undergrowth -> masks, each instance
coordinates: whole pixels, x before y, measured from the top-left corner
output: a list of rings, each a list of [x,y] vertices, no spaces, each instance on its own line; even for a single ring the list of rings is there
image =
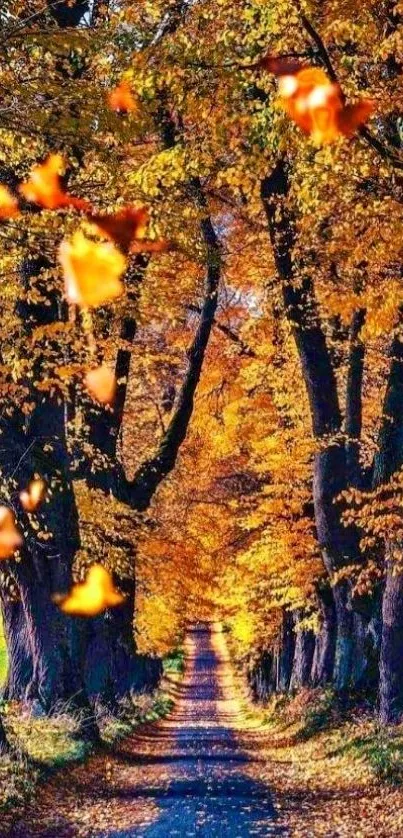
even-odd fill
[[[164,675],[178,674],[182,674],[184,670],[185,665],[184,660],[184,652],[182,648],[178,648],[165,657],[163,663]]]
[[[334,690],[330,689],[304,689],[292,696],[281,695],[272,697],[265,709],[265,720],[272,730],[279,746],[308,743],[324,746],[327,756],[331,758],[344,757],[355,763],[368,766],[373,776],[380,781],[397,785],[403,783],[403,725],[391,728],[381,727],[376,720],[375,710],[371,703],[357,700],[357,696],[340,696]]]
[[[68,705],[61,705],[51,717],[36,718],[16,703],[2,703],[1,712],[6,728],[8,738],[13,750],[12,756],[5,756],[0,761],[0,812],[19,807],[31,797],[38,782],[54,770],[85,760],[93,750],[93,746],[81,738],[79,732],[81,720],[78,713],[70,711]],[[129,736],[139,724],[156,720],[166,715],[172,707],[172,699],[160,689],[153,694],[134,694],[132,698],[122,701],[114,713],[99,704],[94,708],[101,735],[101,745],[111,746],[123,738]]]

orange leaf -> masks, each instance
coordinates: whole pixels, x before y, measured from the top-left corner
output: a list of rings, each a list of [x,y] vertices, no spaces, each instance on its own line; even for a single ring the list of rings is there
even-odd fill
[[[127,81],[122,80],[119,85],[110,92],[108,96],[108,102],[111,109],[117,113],[124,114],[137,111],[139,107],[138,103],[133,94]]]
[[[30,484],[27,490],[22,491],[20,494],[20,500],[25,510],[29,512],[33,512],[44,498],[45,490],[45,484],[43,480],[39,479],[35,479]]]
[[[0,559],[7,559],[13,556],[16,549],[22,545],[22,539],[20,534],[16,528],[15,521],[15,517],[11,509],[5,506],[0,506]]]
[[[376,105],[373,100],[363,99],[356,104],[344,106],[342,111],[338,114],[338,124],[340,133],[347,137],[351,136],[356,130],[359,127],[365,123],[375,110]]]
[[[45,162],[34,167],[31,173],[29,180],[25,183],[20,185],[19,190],[26,200],[47,209],[56,209],[66,207],[71,207],[80,210],[91,211],[91,205],[83,199],[77,198],[64,192],[62,186],[60,177],[64,169],[63,157],[59,154],[53,154],[49,156]]]
[[[88,371],[85,378],[85,383],[90,393],[102,404],[111,404],[114,399],[116,391],[116,381],[114,373],[109,368],[104,365]]]
[[[71,241],[64,240],[59,247],[59,259],[64,273],[66,298],[71,303],[84,307],[94,307],[101,306],[120,296],[123,292],[123,288],[120,278],[126,267],[126,261],[123,255],[110,243],[96,243],[87,238],[81,231],[77,231]]]
[[[334,142],[340,135],[349,136],[368,118],[374,106],[369,100],[362,100],[360,104],[348,106],[344,105],[343,95],[339,85],[330,81],[325,72],[321,68],[309,67],[301,70],[294,74],[281,75],[279,81],[279,91],[282,106],[294,122],[319,145]]]
[[[300,60],[289,57],[275,56],[268,54],[251,67],[253,68],[261,69],[278,76],[292,75],[300,71],[304,66]]]
[[[114,607],[120,605],[124,601],[124,597],[114,587],[111,575],[103,566],[95,564],[89,570],[85,581],[74,585],[67,596],[56,595],[53,599],[64,613],[79,616],[95,616],[103,612],[108,608]]]
[[[114,214],[94,215],[89,216],[89,220],[95,224],[99,230],[106,235],[122,248],[126,252],[128,252],[133,241],[144,237],[149,221],[149,214],[147,209],[143,208],[137,208],[128,206]]]
[[[6,186],[0,184],[0,220],[4,220],[14,218],[20,214],[17,200]]]

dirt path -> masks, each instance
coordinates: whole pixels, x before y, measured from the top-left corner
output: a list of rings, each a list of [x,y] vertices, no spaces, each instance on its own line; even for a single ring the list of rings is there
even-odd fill
[[[36,803],[27,810],[23,821],[14,824],[11,832],[3,833],[14,837],[45,836],[49,838],[70,838],[74,836],[167,838],[171,836],[198,836],[208,838],[239,838],[287,835],[276,822],[276,815],[267,785],[252,776],[259,778],[259,757],[244,753],[237,740],[236,728],[243,727],[240,705],[234,695],[234,687],[223,634],[207,626],[189,632],[186,641],[187,670],[179,690],[179,698],[169,718],[145,727],[115,750],[112,757],[96,756],[85,765],[58,774],[38,792]]]

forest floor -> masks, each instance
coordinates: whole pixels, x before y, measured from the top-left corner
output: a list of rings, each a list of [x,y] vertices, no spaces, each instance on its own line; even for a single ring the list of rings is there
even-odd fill
[[[402,730],[380,734],[370,716],[362,712],[357,716],[334,712],[330,694],[321,691],[301,693],[295,700],[260,710],[252,709],[243,696],[228,657],[224,636],[220,632],[200,629],[189,633],[186,642],[187,672],[177,686],[176,706],[167,718],[140,727],[128,738],[77,766],[55,773],[39,790],[35,799],[16,816],[10,813],[2,822],[1,835],[19,838],[42,836],[49,838],[113,838],[167,838],[171,837],[236,838],[281,836],[341,838],[386,838],[403,835],[403,788],[399,786],[403,744]]]

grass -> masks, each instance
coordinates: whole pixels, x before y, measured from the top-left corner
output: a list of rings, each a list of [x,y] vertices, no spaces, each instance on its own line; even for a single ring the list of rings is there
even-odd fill
[[[9,740],[15,752],[12,757],[3,757],[0,761],[0,813],[21,807],[35,792],[38,782],[54,770],[84,761],[93,750],[90,744],[82,739],[79,734],[80,719],[78,715],[70,712],[67,706],[63,706],[50,718],[34,718],[17,703],[0,702],[0,709]],[[120,703],[118,711],[114,714],[99,705],[94,709],[100,730],[102,743],[108,747],[129,736],[140,723],[155,721],[167,715],[172,708],[173,702],[171,695],[172,689],[184,670],[184,656],[182,650],[178,649],[164,659],[164,677],[160,688],[152,694],[136,694]],[[2,627],[0,622],[0,685],[5,676],[7,667],[7,656]]]
[[[256,757],[256,747],[259,754],[259,778],[271,790],[283,824],[294,838],[341,836],[339,838],[390,838],[403,835],[403,724],[392,728],[381,728],[376,719],[375,710],[369,698],[357,700],[357,696],[339,697],[330,689],[306,689],[291,697],[285,696],[273,697],[265,707],[252,706],[251,713],[252,728],[251,753]],[[245,736],[244,747],[248,751],[248,740]],[[258,731],[253,739],[254,726]]]
[[[306,689],[291,697],[274,697],[268,705],[264,715],[264,723],[270,727],[279,746],[289,746],[306,743],[312,750],[318,745],[329,759],[341,759],[348,762],[351,770],[362,767],[376,780],[394,785],[403,784],[403,726],[384,728],[377,723],[373,708],[340,700],[332,689]]]
[[[333,755],[350,754],[352,758],[365,761],[369,764],[376,778],[386,783],[400,786],[403,782],[403,732],[401,728],[393,729],[383,729],[376,725],[365,735],[359,735],[351,738],[338,748],[333,751]]]
[[[78,736],[80,719],[77,714],[68,712],[68,707],[64,706],[50,718],[35,718],[25,711],[16,703],[4,704],[1,709],[9,740],[15,749],[15,756],[0,759],[0,813],[19,808],[32,797],[39,782],[55,770],[84,761],[93,751],[93,747]],[[156,720],[166,715],[172,707],[172,699],[160,689],[153,694],[137,694],[121,703],[118,711],[115,715],[99,706],[94,709],[100,729],[102,745],[109,746],[130,735],[139,724]]]

